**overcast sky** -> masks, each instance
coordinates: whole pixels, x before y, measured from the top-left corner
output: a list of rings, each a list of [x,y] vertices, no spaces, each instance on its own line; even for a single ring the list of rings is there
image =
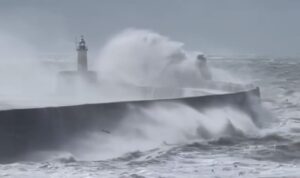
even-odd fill
[[[91,48],[100,48],[108,38],[127,28],[133,27],[152,30],[175,40],[185,43],[188,49],[197,50],[212,54],[250,54],[276,56],[300,56],[300,1],[296,0],[0,0],[0,33],[9,34],[26,41],[41,51],[50,52],[60,52],[66,49],[73,48],[75,36],[85,35]]]

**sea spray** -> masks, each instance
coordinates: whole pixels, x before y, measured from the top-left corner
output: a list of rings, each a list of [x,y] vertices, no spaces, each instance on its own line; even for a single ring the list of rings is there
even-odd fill
[[[88,160],[97,160],[117,157],[128,152],[143,151],[163,146],[176,146],[196,142],[207,142],[217,140],[224,138],[233,140],[236,139],[250,138],[259,136],[261,130],[255,124],[251,117],[231,107],[212,108],[208,108],[204,110],[199,110],[179,102],[162,102],[147,106],[132,106],[131,111],[114,130],[108,130],[96,132],[91,132],[78,139],[73,140],[71,144],[71,148],[67,148],[79,159]]]
[[[136,85],[185,87],[194,83],[199,83],[203,78],[197,65],[196,54],[202,54],[201,52],[189,51],[184,49],[183,43],[173,41],[166,37],[156,33],[146,30],[128,29],[115,36],[110,40],[108,42],[101,51],[98,60],[98,68],[100,77],[106,79],[118,82],[125,82]],[[219,76],[217,80],[221,80]]]
[[[75,155],[82,159],[104,159],[119,156],[128,152],[139,150],[145,150],[157,147],[161,145],[173,145],[184,144],[195,141],[204,141],[217,140],[225,137],[233,139],[237,137],[242,138],[258,136],[260,132],[259,121],[255,120],[249,115],[229,105],[222,107],[217,106],[208,108],[204,110],[193,108],[184,103],[172,102],[165,102],[144,106],[132,105],[129,112],[114,131],[104,130],[97,132],[91,132],[79,138],[74,139],[70,144]],[[100,77],[105,80],[110,80],[116,83],[124,83],[151,87],[160,86],[188,87],[194,83],[201,83],[203,79],[196,64],[196,57],[195,52],[185,50],[182,43],[173,41],[168,38],[153,32],[144,30],[128,29],[112,38],[102,50],[99,57],[99,69]],[[213,79],[229,82],[235,82],[239,80],[234,78],[227,72],[220,69],[213,69]]]
[[[147,105],[139,104],[119,104],[121,111],[117,114],[112,113],[117,111],[109,111],[109,116],[104,115],[99,116],[99,118],[85,118],[84,120],[80,116],[80,122],[85,123],[89,120],[98,121],[93,124],[94,129],[87,129],[83,131],[78,127],[76,131],[81,133],[74,133],[74,137],[64,140],[61,150],[67,150],[80,159],[91,159],[96,160],[115,157],[128,152],[139,150],[145,150],[157,147],[161,145],[175,145],[188,143],[194,141],[207,141],[221,138],[225,136],[231,138],[240,137],[244,138],[250,136],[254,133],[258,133],[259,130],[251,117],[233,108],[220,107],[201,110],[198,108],[194,108],[185,103],[172,101],[162,103],[153,101],[152,104]],[[182,43],[174,42],[163,36],[158,34],[142,30],[130,30],[122,33],[110,41],[103,49],[99,59],[100,84],[105,85],[102,80],[109,81],[113,81],[115,87],[122,90],[123,83],[127,85],[140,85],[150,87],[162,86],[183,87],[188,87],[194,83],[202,84],[203,78],[197,67],[197,62],[194,53],[184,50]],[[102,127],[104,118],[114,120],[115,129],[111,130]],[[65,122],[65,126],[60,123],[59,128],[68,128],[68,125],[76,124],[76,119],[72,118],[75,120]],[[114,95],[115,90],[112,89],[109,96]],[[65,121],[71,118],[59,118]],[[56,126],[54,131],[60,131]],[[224,81],[230,82],[227,77]],[[82,99],[81,104],[87,100]],[[128,95],[125,91],[122,95]],[[124,109],[127,112],[120,112]],[[109,118],[110,115],[116,118]],[[61,138],[65,137],[62,133]],[[103,97],[109,97],[104,94]],[[95,130],[96,127],[101,129]]]
[[[0,80],[1,86],[0,95],[3,95],[2,100],[8,99],[9,100],[22,100],[22,98],[47,98],[49,95],[49,93],[53,93],[55,88],[55,76],[53,72],[47,69],[47,66],[42,65],[42,61],[38,58],[38,54],[36,50],[32,44],[23,39],[17,37],[7,32],[0,31]]]

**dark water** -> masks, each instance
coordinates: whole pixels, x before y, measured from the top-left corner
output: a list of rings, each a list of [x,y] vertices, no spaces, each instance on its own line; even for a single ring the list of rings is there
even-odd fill
[[[52,153],[52,158],[45,161],[33,162],[21,162],[12,164],[0,165],[0,177],[74,177],[130,177],[134,178],[143,177],[233,177],[300,177],[300,59],[215,59],[210,62],[213,67],[234,71],[235,76],[244,81],[254,83],[261,87],[263,105],[272,113],[272,118],[265,128],[251,128],[247,122],[243,126],[247,133],[252,132],[258,132],[250,135],[245,135],[230,134],[223,137],[220,136],[210,140],[188,140],[177,143],[167,140],[155,147],[141,151],[133,151],[108,159],[99,159],[96,161],[88,161],[78,158],[70,153]],[[118,146],[120,147],[127,147],[134,143],[145,143],[133,140],[122,140]]]

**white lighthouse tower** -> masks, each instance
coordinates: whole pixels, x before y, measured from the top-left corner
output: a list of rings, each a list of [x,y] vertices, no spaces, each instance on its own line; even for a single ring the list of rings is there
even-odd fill
[[[84,72],[88,71],[88,67],[87,54],[88,49],[87,47],[84,39],[82,35],[81,38],[81,39],[79,43],[78,42],[77,53],[77,57],[78,69],[76,69],[80,72]]]
[[[88,49],[86,45],[86,43],[82,35],[81,38],[78,44],[76,49],[77,51],[77,70],[61,71],[58,75],[58,85],[57,87],[59,92],[63,92],[71,94],[81,93],[81,95],[84,90],[85,92],[83,93],[89,93],[94,88],[98,86],[97,73],[94,71],[88,70],[88,64],[87,53]]]

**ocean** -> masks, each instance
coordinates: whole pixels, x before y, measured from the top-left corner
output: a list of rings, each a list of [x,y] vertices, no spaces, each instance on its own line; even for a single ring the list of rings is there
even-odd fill
[[[263,178],[300,177],[300,59],[284,58],[250,58],[226,58],[210,59],[208,63],[216,68],[230,71],[243,82],[253,83],[259,86],[261,90],[261,101],[264,107],[270,114],[267,124],[260,128],[252,128],[251,123],[245,120],[243,134],[236,134],[233,127],[227,127],[226,131],[211,139],[196,138],[190,139],[186,136],[177,143],[167,132],[160,132],[158,128],[150,134],[151,143],[156,142],[158,144],[150,144],[146,141],[132,137],[119,137],[117,142],[112,143],[114,150],[130,148],[128,152],[106,158],[97,157],[97,153],[102,154],[113,152],[112,147],[107,146],[107,150],[103,149],[99,150],[86,150],[87,157],[95,159],[84,159],[72,152],[61,152],[49,153],[50,157],[33,161],[24,161],[0,165],[0,177],[27,178],[112,178],[141,178],[145,177],[154,178],[201,178],[225,178],[240,177],[251,178],[256,177]],[[183,122],[177,125],[171,120],[166,120],[163,124],[172,124],[171,134],[176,138],[182,136],[176,132],[183,132],[188,134],[189,130],[182,126]],[[159,119],[169,113],[168,108],[155,108],[163,111],[149,113]],[[177,117],[170,117],[177,120],[185,119],[188,125],[190,114],[181,115],[176,113]],[[216,128],[213,121],[204,127],[210,132],[215,133]],[[214,119],[220,115],[211,113],[200,119]],[[149,144],[149,146],[136,149],[135,144]],[[152,130],[152,126],[142,128]],[[232,116],[238,119],[243,116]],[[168,126],[160,128],[165,130]],[[96,143],[97,139],[91,141]],[[142,124],[152,124],[146,122]]]

